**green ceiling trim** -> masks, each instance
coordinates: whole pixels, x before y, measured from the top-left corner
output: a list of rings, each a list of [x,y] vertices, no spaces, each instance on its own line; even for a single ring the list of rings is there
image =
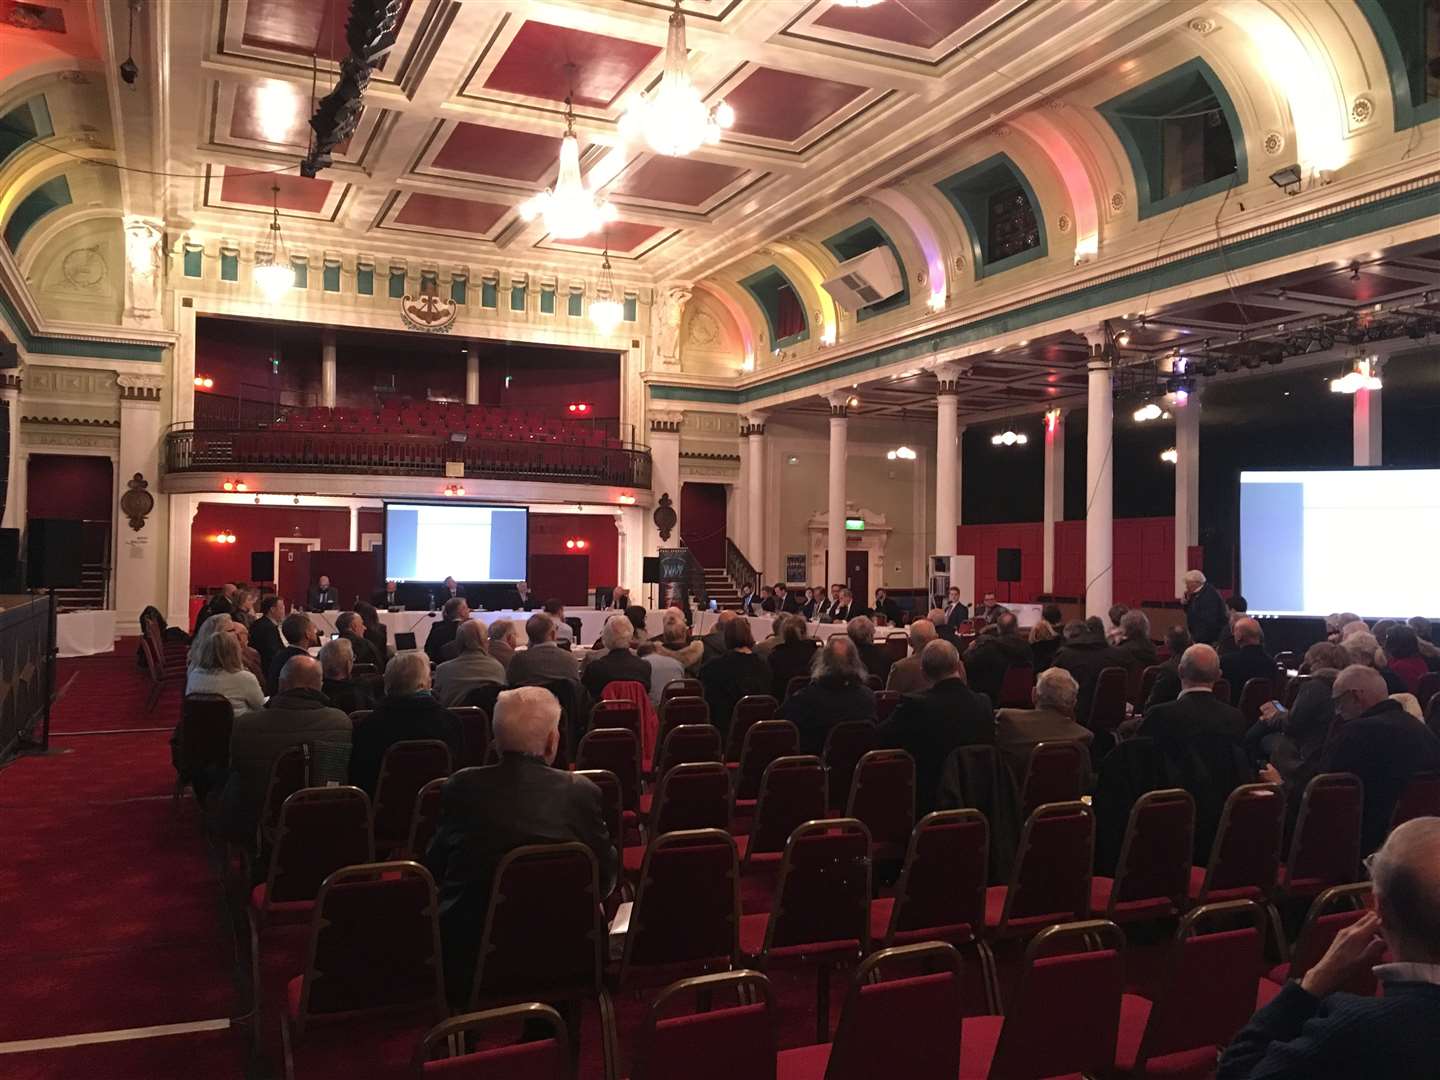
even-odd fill
[[[0,314],[11,330],[11,335],[30,355],[58,355],[159,363],[164,361],[166,347],[133,343],[91,341],[47,335],[35,335],[30,332],[24,320],[7,295],[0,291]]]
[[[1394,105],[1394,129],[1400,131],[1440,117],[1440,98],[1424,99],[1424,12],[1421,0],[1356,0],[1360,10],[1370,25],[1384,57]],[[1410,25],[1399,30],[1397,22],[1410,19]]]

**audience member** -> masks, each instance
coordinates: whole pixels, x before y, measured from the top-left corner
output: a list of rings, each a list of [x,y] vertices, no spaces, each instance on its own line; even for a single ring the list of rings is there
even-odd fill
[[[777,717],[795,723],[800,735],[799,753],[820,755],[823,751],[827,735],[835,724],[845,721],[876,719],[875,693],[863,682],[866,672],[857,644],[849,636],[837,634],[829,637],[813,658],[811,681],[781,704]]]
[[[357,611],[345,611],[336,616],[335,627],[340,638],[348,641],[351,645],[354,662],[372,665],[376,672],[382,671],[384,665],[375,647],[369,639],[365,637],[365,625]]]
[[[874,614],[878,617],[882,615],[890,626],[900,626],[903,621],[904,615],[899,603],[889,596],[887,590],[878,587],[875,592]]]
[[[1111,626],[1106,630],[1106,639],[1108,643],[1118,646],[1125,637],[1122,621],[1124,617],[1130,610],[1127,605],[1121,603],[1111,604],[1107,614]]]
[[[698,639],[691,641],[689,630],[682,613],[677,609],[671,609],[666,612],[662,620],[662,633],[656,647],[657,652],[674,660],[681,665],[686,675],[693,674],[699,668],[704,652],[704,644]]]
[[[307,613],[293,610],[281,623],[281,633],[287,644],[275,654],[267,670],[267,684],[271,687],[277,687],[281,669],[287,660],[296,655],[309,655],[309,650],[320,646],[320,637],[318,628]]]
[[[539,686],[551,681],[566,680],[573,684],[579,682],[579,667],[576,657],[558,644],[558,626],[553,617],[542,611],[531,615],[526,623],[527,648],[515,653],[507,669],[509,686]]]
[[[232,619],[237,623],[248,628],[258,616],[256,609],[256,605],[258,597],[255,589],[245,588],[240,588],[237,592],[234,603],[234,608],[231,613]]]
[[[1351,665],[1361,665],[1375,669],[1387,686],[1389,693],[1405,692],[1407,688],[1402,678],[1382,665],[1383,656],[1377,640],[1373,634],[1367,630],[1357,630],[1351,629],[1343,636],[1340,645],[1345,651]]]
[[[623,614],[631,623],[633,630],[631,645],[632,650],[647,639],[646,634],[646,623],[647,613],[644,607],[637,605],[630,605],[625,608]]]
[[[1416,633],[1418,652],[1432,664],[1432,670],[1440,670],[1440,648],[1433,643],[1431,622],[1427,618],[1416,616],[1407,620],[1407,625]]]
[[[358,710],[369,709],[373,706],[373,698],[368,689],[353,679],[353,646],[347,638],[337,638],[327,642],[321,647],[318,658],[323,678],[321,692],[330,703],[348,715]]]
[[[1403,682],[1407,693],[1418,694],[1420,679],[1432,670],[1431,666],[1419,652],[1419,637],[1409,625],[1398,624],[1389,630],[1384,640],[1384,649],[1387,659],[1386,668]]]
[[[1221,672],[1232,688],[1232,693],[1237,700],[1246,683],[1253,678],[1265,679],[1274,684],[1277,674],[1277,667],[1274,658],[1265,651],[1261,626],[1256,620],[1246,617],[1240,617],[1231,626],[1235,649],[1221,658]]]
[[[377,672],[382,672],[388,660],[389,648],[387,627],[380,617],[375,605],[364,601],[358,601],[355,606],[355,612],[360,618],[364,627],[363,636],[371,645],[377,664]]]
[[[1094,737],[1092,732],[1075,721],[1075,709],[1078,696],[1078,682],[1064,669],[1052,668],[1041,673],[1032,691],[1033,709],[1004,708],[996,713],[995,741],[1011,768],[1018,784],[1023,784],[1028,763],[1035,746],[1042,742],[1079,742],[1088,748]]]
[[[1212,689],[1220,677],[1219,657],[1212,645],[1196,644],[1187,649],[1181,657],[1178,670],[1181,687],[1177,700],[1157,705],[1147,711],[1137,733],[1145,737],[1183,739],[1204,734],[1224,734],[1240,742],[1246,731],[1243,718],[1238,709],[1216,698]]]
[[[427,658],[419,652],[406,652],[395,657],[387,666],[384,678],[384,698],[355,730],[350,765],[350,782],[363,790],[373,799],[385,752],[397,742],[432,739],[444,741],[450,749],[452,762],[459,759],[463,747],[459,722],[436,700],[431,691],[430,667]]]
[[[201,655],[207,647],[212,636],[219,633],[229,633],[234,622],[228,614],[221,613],[208,617],[198,624],[187,651],[187,669],[193,669],[200,666]]]
[[[541,609],[546,615],[550,616],[555,624],[555,641],[574,644],[574,631],[566,621],[565,608],[563,602],[557,598],[550,598],[545,601]]]
[[[591,656],[581,675],[581,682],[594,700],[601,700],[606,685],[615,681],[636,681],[649,689],[651,678],[651,667],[632,651],[635,634],[634,626],[626,616],[618,615],[609,619],[603,628],[601,642],[604,654]]]
[[[1151,622],[1144,612],[1137,610],[1127,610],[1121,617],[1114,647],[1125,659],[1127,670],[1137,674],[1158,663],[1158,653],[1151,638]]]
[[[947,641],[936,640],[926,645],[921,655],[922,671],[931,688],[902,699],[892,715],[879,729],[880,745],[907,750],[916,763],[916,820],[935,809],[941,777],[949,755],[960,746],[995,743],[995,722],[989,699],[970,690],[965,681],[965,671],[956,648]]]
[[[264,708],[264,697],[260,684],[253,674],[244,668],[238,636],[228,630],[235,626],[227,616],[217,615],[207,620],[207,626],[223,620],[223,624],[204,637],[195,666],[187,670],[185,694],[212,694],[224,697],[229,701],[236,717]]]
[[[505,686],[507,679],[506,669],[487,652],[487,628],[472,618],[461,625],[455,639],[457,656],[436,666],[434,673],[434,695],[442,706],[460,705],[471,690],[485,684]]]
[[[1225,603],[1218,591],[1207,580],[1203,572],[1193,569],[1187,571],[1184,576],[1185,593],[1181,600],[1186,612],[1188,630],[1194,642],[1212,645],[1217,644],[1228,623],[1228,615]]]
[[[239,590],[235,584],[226,582],[209,599],[197,614],[196,625],[196,632],[209,619],[215,615],[222,614],[229,616],[234,610],[236,598]]]
[[[1165,646],[1168,655],[1166,660],[1158,664],[1159,670],[1147,699],[1143,704],[1146,711],[1154,705],[1177,700],[1181,689],[1178,668],[1181,657],[1193,642],[1185,625],[1175,623],[1165,633]]]
[[[1085,622],[1073,621],[1065,625],[1063,644],[1055,654],[1054,666],[1067,671],[1076,679],[1079,689],[1077,708],[1077,720],[1087,727],[1096,685],[1101,671],[1108,667],[1126,667],[1126,657],[1105,642],[1103,632],[1097,633]]]
[[[516,655],[519,642],[517,628],[514,622],[507,618],[493,620],[488,627],[488,647],[490,655],[495,659],[508,671]]]
[[[1035,670],[1038,673],[1051,667],[1062,642],[1053,625],[1042,617],[1031,629],[1028,635],[1028,639]]]
[[[703,649],[701,667],[722,655],[726,650],[724,639],[724,628],[728,623],[741,616],[735,611],[727,609],[719,612],[716,623],[710,632],[701,638]]]
[[[242,666],[254,676],[260,685],[264,687],[265,671],[264,665],[259,653],[249,643],[250,639],[247,625],[232,620],[232,631],[240,646]]]
[[[871,617],[857,614],[847,622],[846,633],[856,646],[861,663],[868,674],[878,677],[882,684],[887,679],[892,660],[887,650],[875,643],[876,624]]]
[[[452,650],[447,656],[444,650],[454,642],[460,626],[471,619],[471,613],[467,600],[462,596],[453,596],[446,600],[442,608],[442,619],[432,624],[424,646],[424,651],[432,662],[438,663],[452,658],[457,650]]]
[[[222,796],[220,818],[224,835],[251,848],[274,761],[285,749],[309,743],[317,751],[311,754],[311,785],[346,782],[352,727],[350,717],[330,704],[322,692],[322,669],[320,663],[306,655],[292,656],[279,671],[279,688],[263,709],[238,717],[232,730],[229,753],[231,774]]]
[[[437,883],[447,994],[456,1008],[467,1005],[496,871],[503,857],[520,846],[578,841],[592,850],[598,865],[600,896],[608,896],[616,883],[618,856],[605,823],[601,790],[587,778],[551,766],[559,750],[561,709],[555,698],[541,687],[525,687],[503,691],[496,702],[493,724],[494,745],[501,758],[497,765],[454,772],[442,788],[440,818],[424,862]],[[571,1021],[578,1031],[578,1008],[572,1012]]]
[[[307,607],[312,611],[323,611],[335,608],[338,604],[338,592],[331,583],[328,575],[320,574],[316,583],[309,591],[307,599]]]
[[[913,621],[908,628],[910,655],[891,665],[886,683],[886,689],[903,695],[922,691],[930,687],[922,671],[921,654],[926,645],[937,638],[936,625],[930,618]]]
[[[655,642],[647,642],[637,649],[637,655],[650,669],[648,691],[652,706],[658,710],[662,699],[665,687],[671,682],[686,678],[687,674],[683,666],[673,656],[663,652]]]
[[[1237,621],[1245,617],[1248,611],[1248,603],[1244,596],[1238,593],[1234,593],[1225,598],[1227,622],[1217,646],[1217,651],[1223,658],[1238,648],[1234,635],[1234,628]],[[1261,642],[1263,646],[1263,633]]]
[[[780,627],[780,641],[771,649],[767,658],[772,678],[771,692],[778,702],[784,700],[791,679],[800,676],[809,676],[818,643],[809,637],[807,624],[801,616],[791,615],[785,618]]]
[[[1274,702],[1263,702],[1258,720],[1245,735],[1246,756],[1252,761],[1268,759],[1260,771],[1260,778],[1267,782],[1282,784],[1286,793],[1287,835],[1293,832],[1305,788],[1311,779],[1320,772],[1327,739],[1335,714],[1331,690],[1339,670],[1332,667],[1316,668],[1300,687],[1289,709],[1278,708]],[[1313,648],[1339,649],[1327,642]]]
[[[769,635],[755,646],[755,654],[764,658],[768,661],[768,657],[771,651],[782,642],[782,630],[790,616],[781,613],[774,616],[771,622],[771,631]]]
[[[1407,692],[1388,695],[1391,700],[1397,702],[1407,714],[1417,721],[1424,722],[1424,712],[1420,706],[1418,698],[1413,694]]]
[[[1324,772],[1351,772],[1361,779],[1364,792],[1362,855],[1379,847],[1391,822],[1396,801],[1415,772],[1440,769],[1440,739],[1425,726],[1408,715],[1400,704],[1388,697],[1389,691],[1379,671],[1362,664],[1353,664],[1338,673],[1331,693],[1340,727],[1330,740],[1324,761]]]
[[[1257,1012],[1221,1055],[1217,1080],[1416,1080],[1440,1075],[1440,909],[1440,818],[1422,817],[1395,828],[1369,865],[1376,909],[1339,932],[1323,957],[1298,980],[1291,980],[1270,1003]],[[1340,989],[1373,970],[1383,986],[1383,995],[1359,996]]]
[[[1299,670],[1300,675],[1313,675],[1326,670],[1337,673],[1350,664],[1349,655],[1339,644],[1326,640],[1311,645],[1304,654]]]
[[[993,702],[998,702],[1007,670],[1013,667],[1034,669],[1034,657],[1028,644],[1019,632],[1018,617],[1007,609],[1001,609],[993,623],[996,633],[981,635],[965,654],[964,661],[968,684],[972,691],[986,695]]]
[[[280,626],[285,616],[283,600],[278,596],[271,595],[262,598],[259,607],[259,615],[250,628],[251,643],[260,656],[263,670],[268,673],[273,658],[284,646],[280,631]]]
[[[721,732],[723,737],[728,737],[730,721],[736,702],[743,696],[769,693],[772,688],[771,670],[765,659],[755,653],[753,635],[750,624],[745,618],[728,621],[724,629],[727,650],[723,655],[700,668],[699,676],[710,711],[711,721]]]

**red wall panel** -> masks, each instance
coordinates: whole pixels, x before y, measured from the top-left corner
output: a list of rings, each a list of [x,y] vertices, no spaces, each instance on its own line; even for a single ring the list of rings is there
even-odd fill
[[[201,503],[192,524],[191,551],[191,592],[230,581],[250,580],[250,558],[253,551],[273,551],[276,537],[320,537],[322,550],[349,550],[349,511],[344,508],[296,508],[234,504]],[[237,538],[235,544],[217,544],[209,538],[222,530],[233,532]]]
[[[703,568],[723,568],[725,563],[725,546],[727,518],[725,486],[720,484],[687,482],[682,485],[680,515],[681,540],[692,552]]]
[[[628,584],[634,590],[638,590],[640,582],[624,583],[617,581],[618,567],[618,535],[614,518],[608,515],[561,514],[532,514],[529,518],[529,553],[532,557],[538,555],[566,555],[587,554],[589,559],[588,587]],[[566,538],[583,538],[589,543],[584,553],[565,548]]]
[[[1000,601],[1022,602],[1041,591],[1043,546],[1043,527],[1041,523],[1011,523],[1004,524],[960,526],[958,553],[975,556],[976,597],[982,596],[987,592],[994,592]],[[1020,548],[1022,580],[1014,583],[1001,583],[996,580],[997,551],[1001,548]]]
[[[111,461],[106,457],[83,455],[31,454],[28,459],[27,482],[27,517],[100,521],[112,521],[112,505],[115,500]]]

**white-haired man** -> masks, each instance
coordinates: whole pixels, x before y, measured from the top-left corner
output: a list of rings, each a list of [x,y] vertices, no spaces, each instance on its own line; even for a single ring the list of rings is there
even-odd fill
[[[1079,685],[1070,673],[1060,668],[1049,668],[1040,674],[1032,691],[1033,709],[1000,709],[996,715],[996,743],[1007,760],[1019,783],[1023,781],[1031,753],[1040,742],[1078,741],[1088,748],[1093,739],[1093,732],[1077,723],[1075,717]]]
[[[1287,983],[1278,996],[1256,1014],[1225,1051],[1219,1065],[1218,1080],[1419,1080],[1440,1075],[1440,920],[1440,817],[1421,817],[1396,828],[1369,864],[1376,909],[1339,933],[1324,956],[1300,980]],[[1384,986],[1383,997],[1342,993],[1340,988],[1371,969]],[[1394,962],[1379,963],[1388,949]]]
[[[461,625],[455,639],[458,649],[458,656],[437,665],[433,675],[435,695],[443,706],[460,705],[471,690],[486,684],[503,686],[507,683],[506,669],[487,652],[487,628],[472,618]]]
[[[458,760],[463,748],[460,723],[440,704],[431,691],[431,674],[429,659],[419,651],[399,654],[388,663],[384,675],[384,698],[355,731],[350,766],[350,781],[373,798],[385,753],[393,744],[403,741],[437,739],[445,742],[450,749],[452,760]]]
[[[581,842],[593,852],[598,865],[601,896],[608,895],[615,885],[618,857],[605,822],[600,789],[591,781],[568,771],[551,768],[560,744],[560,704],[542,687],[523,687],[502,692],[497,699],[493,721],[494,743],[501,761],[492,767],[459,769],[442,788],[440,822],[424,860],[439,886],[440,914],[447,988],[452,1002],[460,1006],[468,1001],[480,939],[490,901],[495,871],[504,855],[523,845]]]
[[[1216,645],[1229,624],[1228,610],[1224,600],[1214,586],[1208,582],[1202,571],[1191,569],[1184,574],[1185,594],[1180,598],[1186,613],[1187,623],[1193,642]]]
[[[599,700],[608,684],[615,681],[639,681],[648,693],[651,675],[651,668],[631,650],[635,627],[628,617],[618,615],[609,619],[604,626],[601,637],[601,643],[606,652],[598,656],[593,655],[585,666],[581,677],[582,683],[593,699]]]

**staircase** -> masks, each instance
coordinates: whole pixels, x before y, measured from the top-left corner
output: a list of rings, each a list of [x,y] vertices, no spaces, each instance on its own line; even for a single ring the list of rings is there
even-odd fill
[[[58,607],[65,610],[92,609],[102,609],[106,607],[109,567],[100,564],[84,563],[82,567],[82,577],[80,586],[68,587],[57,587],[53,589]]]
[[[704,568],[704,575],[707,597],[715,601],[719,609],[738,609],[741,599],[741,594],[732,581],[724,568]]]

